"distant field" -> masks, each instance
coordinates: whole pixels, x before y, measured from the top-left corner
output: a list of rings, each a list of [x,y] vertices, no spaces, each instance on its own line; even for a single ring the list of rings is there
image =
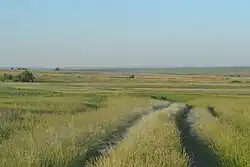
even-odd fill
[[[218,75],[237,74],[250,75],[250,67],[177,67],[175,68],[63,68],[59,69],[62,71],[71,72],[112,72],[129,73],[133,72],[140,73],[153,73],[172,74],[188,74],[188,75],[192,74],[211,75]],[[32,70],[39,71],[52,71],[55,69],[47,68],[42,69],[36,68],[31,68]],[[1,69],[4,70],[4,68]]]
[[[33,70],[37,82],[31,83],[5,82],[0,81],[0,167],[8,167],[62,167],[91,166],[118,167],[133,166],[137,167],[162,166],[177,167],[194,166],[211,167],[215,166],[226,167],[236,166],[241,167],[250,167],[250,142],[249,138],[250,116],[250,79],[247,75],[250,68],[235,68],[189,68],[167,69],[131,69],[111,69],[92,71],[94,70],[72,71],[43,71]],[[20,70],[0,70],[1,77],[4,73],[11,73],[15,75],[21,72]],[[231,72],[242,76],[228,76]],[[136,78],[129,78],[133,74]]]
[[[154,73],[173,74],[193,74],[212,75],[224,75],[232,73],[235,74],[250,74],[250,67],[177,67],[175,68],[103,68],[97,69],[99,68],[93,69],[74,69],[66,68],[61,70],[70,71],[90,72],[127,72]]]

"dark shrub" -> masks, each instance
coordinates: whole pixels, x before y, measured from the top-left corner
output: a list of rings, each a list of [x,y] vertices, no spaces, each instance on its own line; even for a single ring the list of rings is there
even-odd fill
[[[34,78],[33,73],[29,72],[31,71],[26,70],[22,72],[16,76],[15,81],[18,82],[33,82],[35,77]]]
[[[135,77],[135,75],[131,75],[128,77],[134,79]]]
[[[241,81],[237,80],[234,80],[230,82],[234,83],[241,83]]]
[[[167,96],[161,96],[151,95],[151,98],[159,100],[162,100],[169,101],[167,100],[172,101],[168,99]]]

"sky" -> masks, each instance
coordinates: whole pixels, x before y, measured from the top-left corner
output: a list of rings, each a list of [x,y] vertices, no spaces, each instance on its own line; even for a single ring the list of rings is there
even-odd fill
[[[41,1],[27,0],[0,0],[0,67],[8,66],[43,67],[161,67],[196,66],[250,66],[250,0],[209,0],[205,1],[195,0],[123,0],[45,0]]]

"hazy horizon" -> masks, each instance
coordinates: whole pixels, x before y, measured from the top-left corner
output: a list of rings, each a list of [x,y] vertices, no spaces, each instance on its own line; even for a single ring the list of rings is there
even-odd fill
[[[85,70],[98,69],[173,69],[177,68],[175,69],[196,68],[208,68],[206,69],[212,68],[210,69],[216,68],[214,69],[220,68],[224,69],[225,68],[245,68],[250,69],[250,66],[171,66],[167,67],[159,66],[133,66],[135,67],[129,66],[118,66],[120,67],[112,66],[92,66],[88,67],[72,66],[55,66],[51,67],[35,66],[0,66],[0,69],[9,69],[13,68],[15,69],[20,68],[37,69],[54,69],[57,67],[61,69],[77,69],[82,70],[87,69]]]
[[[0,52],[1,60],[0,67],[47,67],[52,68],[57,66],[62,67],[68,67],[95,68],[99,67],[114,68],[134,67],[144,68],[193,67],[244,66],[242,67],[250,66],[250,9],[249,11],[250,1],[217,1],[213,0],[204,2],[194,0],[179,2],[176,1],[168,2],[162,0],[156,1],[134,1],[130,0],[124,1],[76,1],[56,0],[52,2],[47,0],[37,2],[28,0],[20,1],[0,1]]]

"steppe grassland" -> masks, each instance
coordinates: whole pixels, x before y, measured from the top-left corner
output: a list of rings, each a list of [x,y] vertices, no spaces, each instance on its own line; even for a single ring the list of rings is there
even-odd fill
[[[45,72],[35,71],[34,73],[40,83],[0,83],[1,113],[0,144],[1,142],[1,166],[79,166],[93,154],[92,152],[99,146],[102,141],[108,138],[129,122],[140,114],[146,108],[150,108],[155,101],[152,101],[151,96],[161,97],[165,95],[168,99],[185,103],[189,103],[198,106],[206,107],[208,104],[214,106],[219,115],[219,122],[228,130],[223,132],[224,137],[230,137],[230,131],[232,130],[236,133],[241,135],[243,139],[238,145],[225,144],[230,149],[239,149],[240,144],[246,144],[248,136],[249,114],[248,101],[249,103],[249,78],[245,77],[237,78],[233,77],[190,75],[175,75],[140,73],[135,73],[135,79],[128,78],[131,73],[113,73],[101,72],[97,73],[87,72]],[[212,135],[204,137],[203,141],[207,140],[212,144],[218,145],[220,141],[216,139],[222,134],[218,131]],[[150,127],[157,127],[159,124],[154,121],[149,121]],[[165,130],[158,128],[159,134],[166,134]],[[133,154],[133,148],[127,152],[121,154]],[[157,149],[157,145],[152,145],[152,148],[147,148],[151,150]],[[119,156],[119,145],[114,155]],[[240,80],[240,83],[233,83],[232,80]],[[137,140],[142,144],[148,141]],[[172,126],[174,129],[174,123],[165,126]],[[179,141],[178,136],[173,142]],[[145,133],[150,133],[145,127]],[[18,95],[19,91],[24,93]],[[206,132],[204,129],[200,134]]]

